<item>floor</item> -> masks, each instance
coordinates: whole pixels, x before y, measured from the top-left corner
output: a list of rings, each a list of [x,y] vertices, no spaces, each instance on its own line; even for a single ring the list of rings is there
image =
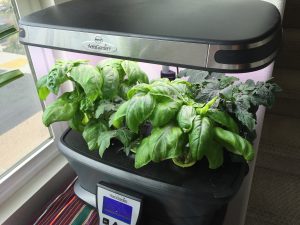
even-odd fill
[[[284,22],[283,45],[276,62],[273,74],[276,82],[283,88],[283,92],[279,95],[273,108],[267,111],[264,124],[257,164],[255,171],[247,214],[246,225],[300,225],[300,13],[300,0],[287,0]]]

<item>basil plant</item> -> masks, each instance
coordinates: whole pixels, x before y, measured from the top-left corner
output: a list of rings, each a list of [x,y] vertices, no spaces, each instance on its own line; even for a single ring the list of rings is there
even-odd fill
[[[281,91],[279,87],[271,81],[254,83],[251,79],[243,83],[234,77],[194,70],[184,70],[179,73],[179,77],[188,77],[188,81],[177,79],[173,81],[166,79],[153,80],[150,84],[146,74],[141,70],[136,62],[114,59],[109,59],[101,62],[95,67],[82,60],[74,61],[58,61],[47,75],[38,80],[37,89],[41,99],[45,100],[50,92],[57,95],[61,84],[67,81],[71,81],[74,87],[74,91],[63,93],[57,100],[47,107],[43,115],[43,121],[46,126],[58,121],[68,121],[70,127],[81,132],[90,150],[98,150],[101,158],[110,145],[111,139],[116,138],[123,144],[125,152],[135,154],[135,167],[140,168],[151,162],[159,162],[170,159],[179,167],[190,167],[200,160],[207,160],[210,169],[215,169],[221,167],[224,161],[224,151],[228,151],[234,154],[242,156],[246,161],[251,161],[254,157],[254,151],[252,143],[255,137],[256,112],[260,104],[269,107],[273,104],[275,92]]]
[[[109,120],[111,116],[127,98],[127,93],[129,89],[138,83],[148,83],[148,77],[140,68],[136,62],[113,59],[108,59],[101,62],[95,67],[83,60],[71,61],[57,61],[50,72],[38,80],[36,85],[40,99],[45,100],[50,92],[57,95],[62,84],[67,81],[73,82],[73,91],[64,93],[51,104],[47,106],[43,114],[43,123],[47,126],[58,121],[68,121],[70,128],[81,132],[90,150],[98,150],[101,157],[105,149],[109,147],[111,138],[116,138],[121,141],[127,152],[135,135],[131,130],[124,126],[120,126],[116,129],[109,125]]]

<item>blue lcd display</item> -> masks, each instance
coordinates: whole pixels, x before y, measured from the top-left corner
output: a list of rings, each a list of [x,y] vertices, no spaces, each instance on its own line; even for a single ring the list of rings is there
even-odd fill
[[[103,204],[102,213],[129,224],[131,223],[132,211],[132,207],[123,203],[107,197],[105,195],[103,198]]]

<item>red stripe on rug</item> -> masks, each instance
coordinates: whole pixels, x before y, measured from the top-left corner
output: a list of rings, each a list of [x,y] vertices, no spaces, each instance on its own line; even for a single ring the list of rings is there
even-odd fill
[[[48,225],[53,218],[54,218],[57,213],[58,212],[63,208],[65,204],[67,204],[70,200],[72,198],[75,196],[72,189],[70,190],[68,190],[68,192],[61,196],[60,196],[58,201],[57,201],[52,205],[51,206],[46,214],[45,213],[39,222],[40,223],[35,223],[35,225]]]
[[[51,222],[52,215],[57,211],[59,207],[64,205],[64,202],[68,202],[69,199],[74,195],[73,188],[74,184],[77,179],[76,177],[69,185],[68,185],[64,191],[55,197],[50,200],[50,204],[46,205],[46,207],[43,207],[43,212],[35,221],[34,225],[47,225],[50,223],[46,223],[50,220]]]
[[[51,199],[46,207],[43,207],[43,212],[39,215],[34,224],[35,225],[69,225],[74,221],[78,220],[81,214],[82,209],[88,207],[92,207],[87,205],[87,204],[76,196],[74,192],[74,182],[72,182],[66,189],[55,197]],[[85,221],[81,221],[82,225],[99,225],[99,218],[97,209],[90,208],[90,213],[86,217]]]
[[[52,219],[52,222],[48,225],[53,225],[55,222],[59,217],[64,210],[76,199],[76,196],[73,196],[73,197],[63,208],[55,217],[53,221]]]
[[[65,210],[64,215],[61,216],[62,219],[60,221],[59,220],[57,224],[62,225],[68,225],[76,215],[81,208],[82,208],[83,204],[77,197],[76,202],[77,203],[73,203],[69,208]]]

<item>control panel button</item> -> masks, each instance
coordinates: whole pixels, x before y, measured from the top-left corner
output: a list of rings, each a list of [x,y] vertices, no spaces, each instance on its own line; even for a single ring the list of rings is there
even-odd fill
[[[118,225],[117,222],[114,222],[113,225]]]
[[[109,225],[109,219],[105,218],[103,218],[103,224],[108,225]]]

